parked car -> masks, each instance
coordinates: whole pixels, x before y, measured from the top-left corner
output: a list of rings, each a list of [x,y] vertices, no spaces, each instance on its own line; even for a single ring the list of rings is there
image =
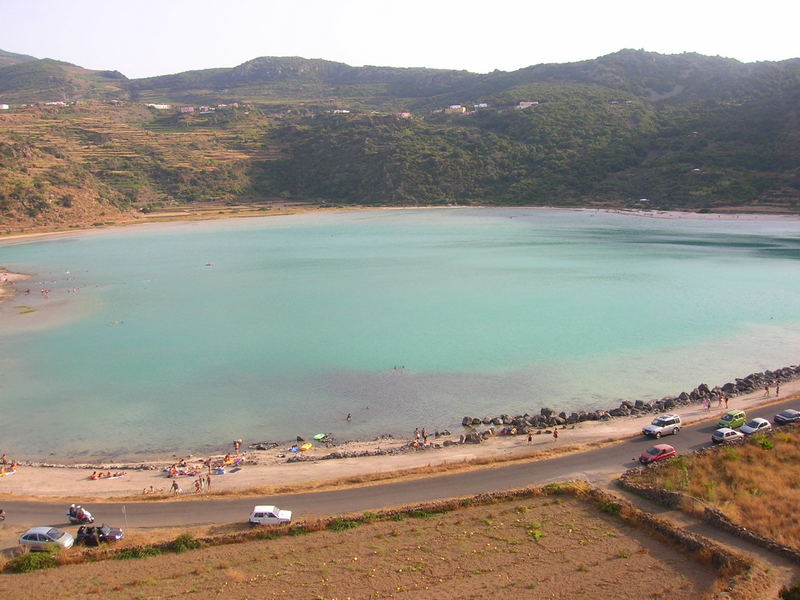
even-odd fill
[[[281,510],[274,506],[270,505],[260,505],[255,506],[249,518],[249,522],[254,525],[270,525],[287,524],[291,522],[292,512],[287,510]]]
[[[122,540],[124,536],[123,530],[118,528],[113,528],[105,524],[98,526],[91,526],[87,525],[79,527],[76,537],[76,542],[95,546],[102,542],[109,542]]]
[[[775,425],[781,425],[793,423],[800,422],[800,411],[793,409],[787,409],[777,414],[774,418]]]
[[[665,444],[658,444],[644,451],[639,458],[639,462],[643,464],[648,464],[666,459],[677,455],[676,450],[672,446]]]
[[[41,526],[43,527],[33,527],[20,536],[18,540],[20,545],[26,547],[32,551],[48,551],[55,548],[68,548],[72,546],[74,542],[74,538],[68,533],[54,527]]]
[[[723,428],[729,428],[734,429],[742,426],[747,420],[745,412],[741,410],[729,410],[718,422],[718,427]]]
[[[754,434],[758,432],[765,432],[771,430],[771,425],[768,420],[761,418],[754,418],[747,423],[741,427],[741,432],[746,435],[750,435]]]
[[[678,433],[682,425],[680,416],[673,414],[667,414],[659,416],[653,420],[651,424],[643,428],[642,433],[645,435],[654,437],[658,439],[663,435],[672,434],[674,435]]]
[[[721,443],[744,438],[744,434],[739,431],[726,427],[715,430],[712,434],[711,439],[713,443]]]

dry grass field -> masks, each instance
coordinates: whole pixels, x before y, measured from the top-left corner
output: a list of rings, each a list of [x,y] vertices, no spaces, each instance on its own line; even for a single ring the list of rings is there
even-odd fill
[[[721,575],[702,554],[688,553],[655,538],[617,514],[603,512],[596,504],[570,496],[534,496],[484,505],[470,506],[441,514],[421,512],[392,519],[361,522],[341,520],[339,526],[309,533],[216,546],[141,559],[107,560],[65,566],[27,574],[0,574],[0,597],[10,600],[30,597],[33,589],[37,598],[246,598],[251,600],[277,598],[496,598],[619,599],[661,598],[695,600],[714,597],[727,575]]]
[[[800,548],[800,522],[791,516],[796,513],[800,478],[800,429],[792,427],[777,430],[770,436],[759,436],[751,440],[704,453],[678,458],[657,469],[648,469],[629,479],[633,483],[658,488],[683,492],[717,508],[736,523],[791,547]]]

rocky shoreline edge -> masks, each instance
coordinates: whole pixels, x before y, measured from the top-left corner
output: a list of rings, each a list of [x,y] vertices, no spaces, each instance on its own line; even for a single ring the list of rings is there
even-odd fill
[[[717,403],[726,396],[730,398],[754,392],[776,384],[800,379],[800,365],[793,365],[778,369],[749,374],[745,377],[712,388],[703,382],[690,392],[684,391],[675,396],[668,396],[652,401],[624,401],[617,407],[607,410],[579,411],[568,414],[562,411],[558,413],[549,408],[541,408],[538,414],[486,416],[480,418],[464,416],[461,423],[465,430],[456,440],[449,430],[434,431],[430,434],[433,439],[428,445],[396,440],[391,434],[383,434],[373,439],[373,443],[385,442],[391,446],[354,450],[346,449],[348,442],[331,446],[331,451],[322,455],[311,455],[298,452],[286,457],[285,462],[290,463],[390,455],[435,450],[443,447],[464,444],[478,444],[497,434],[518,435],[539,435],[548,432],[552,429],[589,421],[607,421],[612,419],[662,413],[705,401]],[[21,465],[34,467],[88,469],[100,470],[149,471],[162,469],[164,465],[175,461],[165,460],[146,463],[114,463],[108,462],[69,464],[29,461],[21,461]],[[257,442],[249,445],[249,450],[255,452],[272,450],[287,445],[271,442]],[[196,460],[195,456],[185,460]]]
[[[623,401],[618,407],[607,410],[581,411],[568,414],[564,412],[556,413],[552,408],[541,408],[539,414],[507,415],[476,417],[465,416],[462,420],[462,427],[473,428],[463,436],[463,442],[478,443],[494,434],[493,429],[480,432],[475,428],[482,426],[504,427],[514,430],[516,434],[541,433],[548,428],[571,425],[587,421],[606,421],[614,418],[636,416],[651,413],[661,413],[703,401],[718,402],[726,397],[731,398],[783,383],[800,378],[800,365],[793,365],[778,369],[754,373],[719,386],[711,388],[703,382],[690,392],[683,391],[676,396],[667,396],[655,401]]]

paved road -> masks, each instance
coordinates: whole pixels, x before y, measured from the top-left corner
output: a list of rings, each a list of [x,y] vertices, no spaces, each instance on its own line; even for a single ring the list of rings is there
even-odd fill
[[[292,510],[295,517],[320,516],[388,507],[570,479],[583,479],[599,485],[606,485],[612,478],[635,464],[634,459],[655,441],[650,439],[641,437],[600,449],[558,457],[542,461],[497,467],[469,472],[430,477],[420,480],[330,491],[256,498],[210,499],[185,502],[164,502],[96,503],[88,506],[98,521],[133,527],[148,527],[196,525],[245,521],[254,504],[273,504]],[[3,507],[9,516],[6,524],[67,526],[65,505],[45,502],[4,502]],[[680,454],[710,446],[710,436],[716,426],[714,421],[684,427],[678,435],[665,437],[660,441],[674,445]],[[799,408],[796,400],[747,411],[749,417],[763,417],[771,420],[774,415],[785,408]]]

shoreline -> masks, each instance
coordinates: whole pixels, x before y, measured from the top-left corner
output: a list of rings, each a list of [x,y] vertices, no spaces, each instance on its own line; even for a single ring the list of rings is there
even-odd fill
[[[550,428],[536,431],[529,443],[526,435],[492,435],[479,444],[459,443],[457,436],[433,439],[440,447],[409,449],[409,440],[382,438],[370,441],[349,441],[331,448],[315,447],[302,454],[303,460],[292,461],[276,456],[287,452],[281,447],[264,450],[245,449],[238,464],[230,464],[223,475],[212,472],[211,495],[236,495],[288,493],[347,485],[367,485],[371,482],[403,477],[423,477],[444,471],[489,468],[511,461],[535,461],[641,436],[641,430],[658,412],[601,421],[587,421],[559,427],[560,437],[554,441]],[[183,491],[177,498],[208,498],[210,494],[196,494],[192,488],[193,479],[208,472],[203,465],[206,456],[183,456],[190,473],[170,479],[164,469],[179,461],[174,457],[139,465],[116,463],[35,466],[23,465],[12,475],[0,476],[0,497],[6,500],[72,498],[78,497],[99,501],[124,498],[135,500],[162,500],[176,497],[169,494],[171,483],[176,480]],[[685,425],[716,420],[727,410],[760,407],[795,399],[800,403],[800,378],[781,383],[781,395],[763,398],[763,389],[730,398],[728,409],[718,406],[707,409],[697,402],[669,411],[679,413]],[[126,472],[123,476],[107,479],[91,479],[92,471]],[[212,458],[219,462],[224,455],[216,454]],[[154,492],[142,493],[152,487]],[[620,472],[627,468],[621,464]]]
[[[433,463],[468,461],[494,456],[506,457],[536,450],[549,450],[551,445],[547,429],[538,429],[534,435],[535,443],[528,445],[522,441],[523,435],[491,437],[482,444],[457,444],[458,436],[431,437],[431,441],[447,447],[408,451],[406,439],[381,437],[371,440],[350,440],[335,446],[332,451],[347,455],[329,460],[321,460],[328,451],[318,447],[297,456],[316,459],[286,463],[285,458],[277,459],[276,454],[289,454],[285,443],[273,450],[249,450],[245,452],[245,471],[259,471],[256,476],[244,476],[239,472],[226,475],[226,479],[237,479],[230,485],[223,483],[223,489],[240,489],[262,485],[264,481],[311,482],[363,473],[380,473],[418,467]],[[157,489],[171,482],[167,479],[153,480],[161,468],[179,460],[180,456],[169,451],[134,454],[129,461],[102,460],[77,462],[70,464],[29,461],[12,478],[0,477],[0,494],[46,494],[75,493],[66,482],[71,480],[79,489],[85,486],[74,477],[78,470],[131,471],[124,478],[105,481],[110,485],[101,488],[98,481],[89,481],[89,488],[78,493],[100,493],[104,497],[140,493],[143,488],[153,484]],[[73,229],[56,232],[30,233],[0,238],[0,248],[5,241],[74,234],[83,235],[136,225],[151,227],[193,223],[206,220],[249,219],[256,216],[266,217],[305,213],[344,212],[351,210],[401,210],[483,208],[538,210],[563,210],[613,213],[644,218],[697,218],[702,221],[720,218],[734,219],[734,214],[661,213],[654,211],[583,208],[523,207],[353,207],[349,208],[311,208],[295,212],[250,215],[233,214],[203,219],[183,218],[166,222],[133,223],[98,229]],[[609,439],[622,439],[636,434],[641,428],[642,421],[651,419],[655,413],[650,412],[638,417],[618,417],[609,421],[590,421],[568,424],[561,447],[575,439],[579,445]],[[19,293],[13,284],[28,279],[30,275],[12,273],[0,268],[9,280],[0,285],[0,303]],[[227,445],[208,445],[198,451],[207,453],[201,456],[183,454],[188,463],[210,456],[222,458],[219,448]],[[47,476],[38,476],[39,482],[29,481],[25,473],[33,469],[51,474],[58,472],[63,481],[51,486]],[[766,220],[799,220],[797,215],[766,215],[739,213],[744,216]],[[675,411],[683,413],[684,409],[694,412],[699,408],[696,404],[676,407]],[[143,483],[137,491],[131,487],[133,480]],[[730,407],[738,407],[737,400],[745,395],[732,399]],[[637,424],[632,431],[626,424],[637,420]],[[796,391],[800,393],[800,384],[795,379]],[[1,448],[6,452],[13,457],[8,448]],[[790,386],[787,382],[784,389],[789,391]],[[143,476],[133,478],[133,472]]]
[[[16,286],[17,283],[27,280],[32,276],[28,274],[18,273],[9,271],[3,267],[0,267],[0,304],[12,299],[21,293]]]
[[[155,213],[150,216],[99,227],[89,225],[62,229],[45,227],[40,229],[32,228],[9,234],[0,234],[0,243],[44,239],[56,236],[94,232],[106,232],[118,229],[130,229],[149,226],[162,226],[215,221],[244,220],[306,214],[312,214],[369,211],[495,209],[552,211],[571,211],[605,213],[646,218],[707,221],[747,219],[765,221],[800,221],[800,213],[781,213],[734,211],[707,213],[684,211],[667,211],[581,206],[572,207],[552,206],[461,205],[455,206],[428,205],[422,206],[365,206],[361,205],[328,207],[282,204],[274,213],[259,210],[271,203],[239,206],[249,212],[244,213],[233,211],[222,214],[207,214],[201,211],[211,207],[200,207],[195,213],[188,209],[184,212]]]

